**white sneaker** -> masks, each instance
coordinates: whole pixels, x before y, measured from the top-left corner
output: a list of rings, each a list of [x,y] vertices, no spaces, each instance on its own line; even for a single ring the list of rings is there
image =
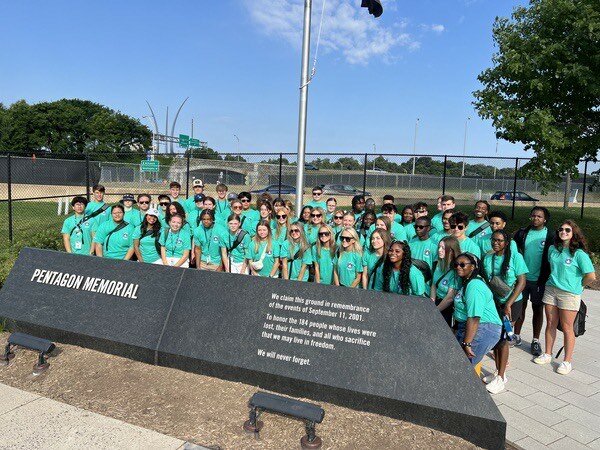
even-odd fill
[[[492,382],[498,375],[498,371],[496,370],[495,372],[484,377],[483,377],[482,381],[486,384],[488,384]],[[503,379],[504,383],[508,382],[507,381],[507,379],[506,374]]]
[[[566,375],[570,373],[572,369],[572,365],[571,363],[567,361],[563,361],[558,367],[556,371],[558,373],[562,375]]]
[[[537,364],[541,365],[550,363],[552,360],[552,359],[551,355],[544,353],[543,354],[533,359],[533,361]]]
[[[486,390],[492,394],[497,394],[501,392],[505,389],[505,380],[503,380],[501,376],[496,376],[490,383],[486,385]]]

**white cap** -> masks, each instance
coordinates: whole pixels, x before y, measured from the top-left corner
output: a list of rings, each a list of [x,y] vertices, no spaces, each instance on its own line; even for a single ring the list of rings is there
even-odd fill
[[[194,179],[193,182],[193,187],[194,187],[198,186],[203,187],[203,181],[200,179]]]
[[[158,218],[159,216],[159,212],[156,208],[152,207],[147,210],[146,215],[152,215]]]

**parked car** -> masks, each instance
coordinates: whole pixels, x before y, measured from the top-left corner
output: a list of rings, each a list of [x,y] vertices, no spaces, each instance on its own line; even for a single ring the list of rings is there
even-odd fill
[[[497,191],[489,198],[492,200],[508,200],[513,201],[513,191]],[[515,201],[527,201],[534,202],[539,200],[534,198],[527,194],[521,191],[515,191]]]
[[[314,165],[309,163],[305,163],[305,170],[319,171],[318,170],[320,169]]]
[[[327,184],[322,186],[324,196],[325,195],[347,195],[349,196],[360,195],[364,194],[362,190],[357,189],[350,185],[334,184]],[[364,195],[368,197],[368,196],[372,196],[370,192],[365,192]]]
[[[256,189],[249,192],[257,194],[267,193],[277,195],[278,195],[280,191],[282,195],[283,194],[295,194],[297,189],[293,186],[285,184],[281,184],[281,192],[280,189],[280,184],[271,184],[261,189]]]

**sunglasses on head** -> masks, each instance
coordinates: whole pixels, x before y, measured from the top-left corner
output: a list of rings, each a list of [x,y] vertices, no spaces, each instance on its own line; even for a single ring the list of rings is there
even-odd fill
[[[465,229],[465,226],[461,224],[450,224],[450,228],[452,229],[456,229],[461,230]]]
[[[572,229],[570,228],[565,227],[561,227],[557,230],[560,232],[564,232],[568,233],[572,232]]]
[[[140,201],[137,203],[142,204],[148,204],[151,202],[147,201]]]
[[[320,232],[317,234],[321,237],[330,236],[330,232]]]
[[[318,214],[311,214],[311,217],[315,217],[314,218],[318,217],[322,217],[322,214],[316,213]]]
[[[353,237],[349,236],[341,236],[341,240],[347,242],[348,242],[352,241]]]
[[[279,214],[275,216],[279,219],[283,219],[287,218],[287,215],[285,214]]]
[[[454,263],[454,265],[455,268],[459,268],[459,267],[464,269],[465,268],[469,265],[473,265],[473,263],[465,263],[463,262],[459,263],[458,262]]]

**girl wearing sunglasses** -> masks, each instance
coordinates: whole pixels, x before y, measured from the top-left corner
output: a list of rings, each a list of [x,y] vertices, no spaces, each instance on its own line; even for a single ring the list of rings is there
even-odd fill
[[[235,213],[236,209],[234,209],[232,204],[233,213],[228,217],[228,224],[229,232],[224,235],[220,242],[222,261],[226,272],[242,274],[248,274],[246,259],[246,249],[250,246],[251,240],[249,233],[241,229],[241,217]]]
[[[375,281],[372,288],[375,290],[405,295],[410,295],[423,296],[425,293],[425,280],[420,270],[412,264],[411,253],[409,245],[403,241],[393,241],[389,248],[383,265],[375,271]]]
[[[546,284],[543,299],[546,317],[545,342],[545,353],[535,358],[534,362],[538,364],[547,364],[551,362],[553,346],[559,321],[564,324],[573,324],[581,304],[581,296],[584,287],[595,281],[596,277],[594,268],[588,253],[587,242],[579,226],[573,220],[565,220],[556,231],[555,244],[549,247],[548,254],[548,259],[550,263],[550,276]],[[573,326],[563,326],[565,356],[563,361],[556,370],[560,374],[567,375],[572,369],[572,358],[574,350],[575,338]]]
[[[327,225],[320,225],[318,232],[318,239],[316,243],[311,249],[313,262],[315,269],[315,283],[333,285],[333,263],[336,252],[336,247],[333,235],[333,230]]]
[[[355,229],[350,227],[346,227],[342,231],[340,235],[341,244],[338,255],[334,261],[334,285],[350,287],[354,288],[358,286],[361,280],[362,272],[362,246],[359,241],[359,236]]]
[[[287,230],[290,224],[290,217],[288,213],[287,208],[283,207],[276,207],[275,210],[274,219],[271,223],[271,232],[273,239],[277,242],[279,246],[287,239]]]
[[[386,255],[392,240],[389,232],[385,229],[375,229],[370,236],[370,244],[363,253],[362,262],[363,271],[362,274],[362,285],[363,289],[372,289],[374,284],[376,271],[382,266]],[[384,219],[389,222],[388,218]]]
[[[498,342],[501,334],[502,324],[495,305],[492,292],[488,286],[478,260],[475,256],[469,253],[462,253],[456,259],[454,264],[456,272],[462,283],[462,288],[458,290],[454,300],[454,317],[457,327],[456,337],[473,366],[477,365],[482,359]]]
[[[521,254],[513,251],[511,247],[512,241],[507,233],[502,229],[498,229],[491,234],[492,251],[485,256],[483,263],[487,279],[491,282],[496,276],[513,290],[504,296],[494,295],[500,317],[507,317],[513,327],[516,319],[522,314],[522,292],[525,286],[528,269]],[[500,340],[493,350],[497,372],[484,378],[488,392],[496,394],[504,390],[506,381],[505,372],[509,355],[509,340],[505,330],[503,330]]]
[[[339,209],[334,212],[334,213],[329,224],[333,230],[336,241],[339,235],[339,234],[343,228],[342,222],[343,222],[344,215],[344,211]]]
[[[319,229],[324,223],[324,217],[325,213],[323,209],[319,207],[316,207],[311,210],[310,215],[310,222],[305,224],[304,227],[305,235],[308,243],[312,246],[317,242]]]
[[[309,275],[308,266],[313,263],[310,248],[307,242],[304,235],[302,223],[298,222],[291,225],[288,229],[288,234],[287,238],[283,243],[281,247],[280,256],[282,260],[282,273],[284,279],[303,281],[307,281]]]
[[[466,232],[469,222],[468,216],[461,212],[456,212],[451,215],[448,222],[451,231],[458,240],[460,245],[461,251],[464,253],[470,253],[476,256],[478,259],[481,258],[481,251],[478,245],[471,238],[467,237]]]

